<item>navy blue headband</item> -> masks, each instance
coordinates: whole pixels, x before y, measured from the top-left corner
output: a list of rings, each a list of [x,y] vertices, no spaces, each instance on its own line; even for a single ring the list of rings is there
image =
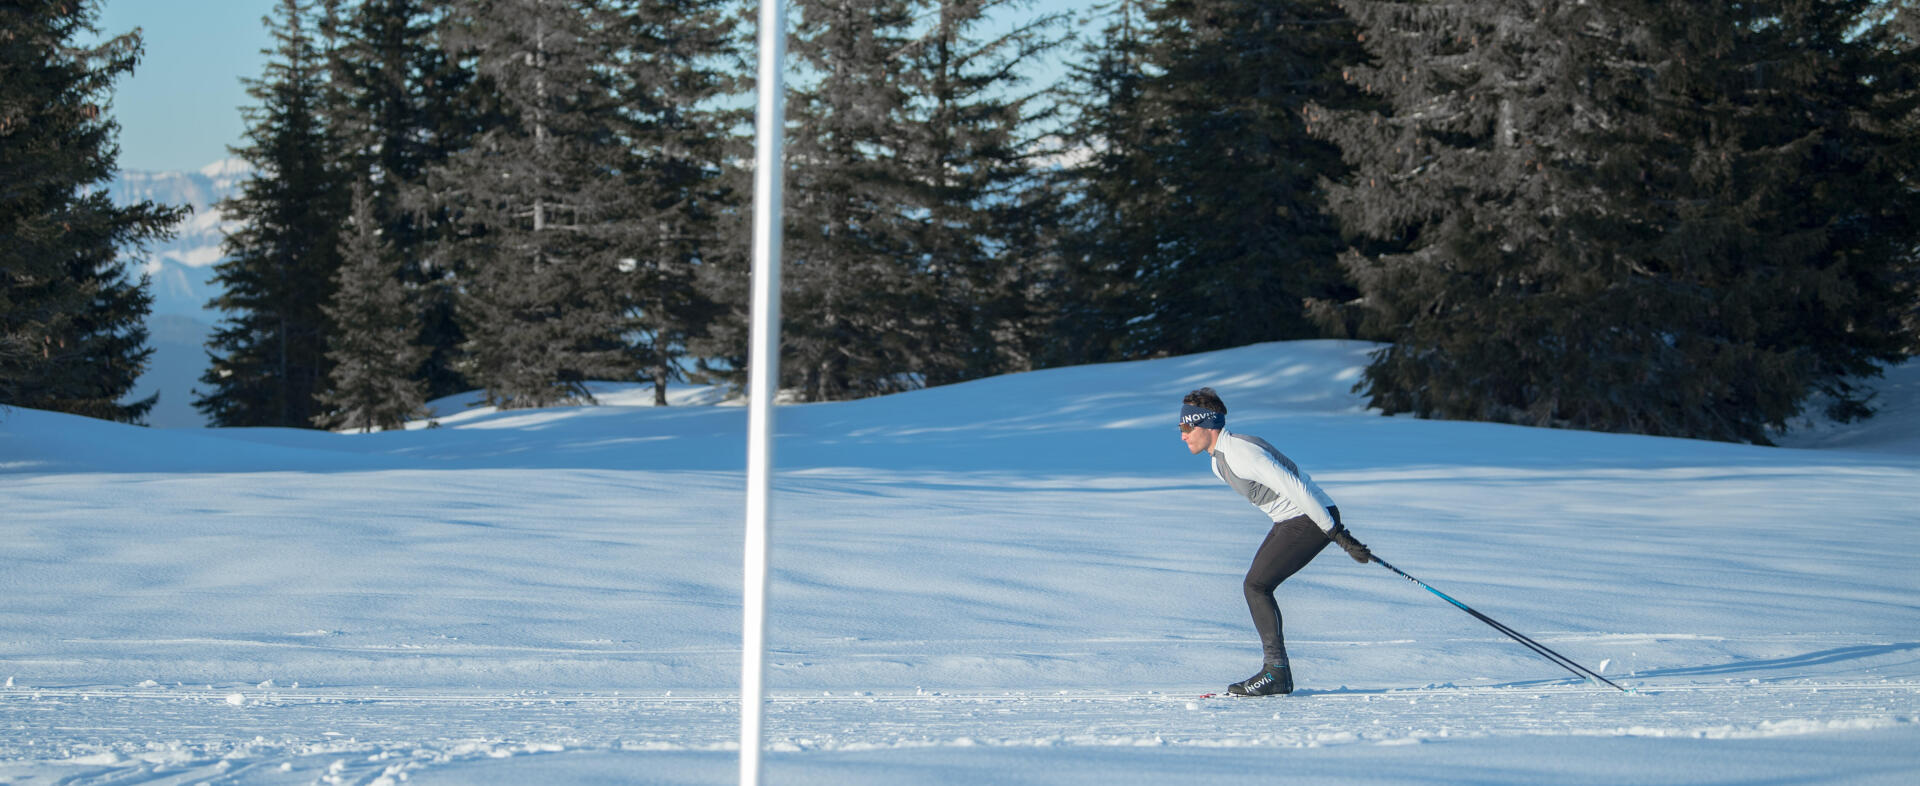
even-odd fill
[[[1216,430],[1224,428],[1225,418],[1223,414],[1207,409],[1188,404],[1182,404],[1180,424]]]

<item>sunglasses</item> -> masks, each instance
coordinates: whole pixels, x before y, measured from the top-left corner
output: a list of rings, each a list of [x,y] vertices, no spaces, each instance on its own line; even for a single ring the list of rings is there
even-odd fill
[[[1180,423],[1179,427],[1182,434],[1191,433],[1195,428],[1192,424],[1184,423]]]

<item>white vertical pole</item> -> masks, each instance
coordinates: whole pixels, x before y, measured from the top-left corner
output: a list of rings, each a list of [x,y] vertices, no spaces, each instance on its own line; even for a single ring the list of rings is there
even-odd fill
[[[760,0],[759,12],[754,230],[748,464],[745,547],[744,552],[740,777],[741,786],[757,786],[763,773],[762,752],[766,620],[770,541],[773,404],[779,381],[781,228],[783,179],[785,0]]]

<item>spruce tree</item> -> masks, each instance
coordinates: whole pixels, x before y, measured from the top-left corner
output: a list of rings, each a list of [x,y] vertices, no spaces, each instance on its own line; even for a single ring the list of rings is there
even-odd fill
[[[1373,405],[1385,411],[1534,423],[1524,413],[1536,403],[1553,404],[1513,378],[1558,378],[1562,360],[1550,335],[1579,317],[1578,294],[1556,290],[1563,273],[1585,267],[1583,247],[1558,228],[1559,219],[1579,201],[1593,197],[1550,177],[1549,166],[1578,155],[1567,149],[1573,102],[1558,69],[1573,26],[1532,0],[1497,0],[1474,4],[1356,1],[1344,4],[1365,30],[1360,34],[1378,63],[1354,66],[1342,75],[1354,85],[1391,103],[1391,112],[1311,108],[1307,120],[1317,131],[1338,143],[1356,171],[1331,190],[1331,205],[1348,230],[1380,243],[1402,244],[1390,251],[1349,255],[1348,269],[1364,294],[1365,334],[1395,342],[1377,354],[1365,377]]]
[[[1903,355],[1902,312],[1910,302],[1897,287],[1919,237],[1920,196],[1906,179],[1920,159],[1900,124],[1914,112],[1913,53],[1891,52],[1862,31],[1875,5],[1867,0],[1792,1],[1679,7],[1622,1],[1620,11],[1644,24],[1597,50],[1602,62],[1638,64],[1595,86],[1597,104],[1628,108],[1588,134],[1596,165],[1576,172],[1576,182],[1607,194],[1582,216],[1579,231],[1597,247],[1612,277],[1631,280],[1633,296],[1605,299],[1627,340],[1600,345],[1617,353],[1623,345],[1643,359],[1636,376],[1619,379],[1612,392],[1650,378],[1659,384],[1633,412],[1574,417],[1621,425],[1627,430],[1764,443],[1816,393],[1824,395],[1827,415],[1842,420],[1870,415],[1871,377]]]
[[[1013,4],[933,0],[823,0],[804,4],[793,48],[800,66],[791,108],[783,312],[783,382],[804,400],[833,400],[881,394],[1036,366],[1042,351],[1054,252],[1043,230],[1058,210],[1036,172],[1037,130],[1045,110],[1037,93],[1024,89],[1021,65],[1052,46],[1052,17],[1041,17],[994,36],[985,35],[987,16]]]
[[[1333,205],[1350,230],[1402,250],[1356,252],[1348,266],[1363,292],[1369,331],[1394,343],[1377,354],[1362,383],[1375,406],[1389,413],[1763,442],[1818,389],[1836,396],[1837,414],[1859,414],[1859,392],[1849,380],[1890,357],[1890,247],[1912,242],[1889,216],[1908,215],[1911,196],[1878,180],[1912,158],[1890,145],[1868,84],[1888,74],[1847,30],[1859,20],[1862,3],[1645,4],[1506,0],[1465,6],[1349,0],[1379,65],[1352,69],[1353,81],[1391,101],[1391,113],[1314,111],[1309,120],[1340,145],[1357,172],[1333,191]]]
[[[323,308],[332,298],[334,275],[339,266],[337,234],[346,214],[345,192],[337,166],[339,150],[329,134],[325,112],[325,53],[316,46],[311,5],[297,0],[283,0],[268,23],[277,42],[262,78],[248,80],[249,95],[261,103],[246,109],[248,144],[233,151],[251,164],[258,175],[245,183],[240,194],[222,205],[223,213],[242,227],[225,241],[230,258],[216,266],[214,280],[224,288],[211,305],[227,313],[208,342],[212,364],[200,380],[210,388],[194,404],[216,426],[311,427],[332,366],[325,353],[331,327]]]
[[[1126,309],[1119,351],[1130,356],[1187,353],[1261,341],[1313,337],[1321,332],[1307,315],[1309,300],[1345,300],[1353,296],[1336,263],[1343,243],[1339,227],[1327,212],[1321,182],[1346,172],[1337,147],[1310,135],[1302,112],[1309,104],[1351,108],[1364,98],[1340,77],[1365,57],[1350,19],[1330,1],[1174,0],[1144,8],[1118,7],[1119,24],[1132,26],[1131,13],[1141,13],[1145,29],[1119,41],[1082,73],[1081,123],[1101,144],[1084,168],[1088,200],[1082,207],[1079,260],[1107,270]]]
[[[666,405],[666,384],[682,377],[690,355],[704,348],[727,311],[708,284],[718,272],[740,270],[742,243],[729,237],[738,227],[736,216],[742,198],[728,161],[743,154],[739,130],[745,115],[722,100],[741,91],[746,84],[735,69],[741,56],[737,17],[726,0],[661,0],[610,10],[607,23],[631,54],[617,59],[616,85],[624,104],[622,133],[628,152],[619,174],[624,186],[619,221],[627,230],[615,285],[626,321],[626,344],[631,364],[654,386],[655,404]]]
[[[382,238],[383,229],[375,214],[370,188],[356,181],[351,219],[342,234],[342,263],[336,276],[334,298],[325,310],[335,329],[329,339],[328,359],[333,363],[328,389],[319,397],[322,408],[313,420],[316,426],[329,429],[387,430],[401,428],[407,420],[424,413],[425,383],[411,376],[427,352],[414,342],[419,332],[414,314],[406,298],[392,246]]]
[[[900,161],[912,100],[899,66],[914,38],[914,3],[907,0],[813,0],[803,3],[791,50],[800,71],[789,107],[793,125],[788,137],[783,271],[782,385],[808,401],[836,400],[889,393],[919,386],[913,374],[929,333],[940,328],[934,297],[913,246],[912,227],[904,212],[917,207],[915,187]]]
[[[1054,190],[1075,195],[1067,202],[1056,241],[1063,257],[1054,281],[1065,295],[1055,307],[1055,340],[1043,356],[1043,366],[1115,361],[1129,357],[1131,344],[1128,337],[1134,317],[1147,311],[1149,295],[1142,285],[1140,267],[1152,252],[1159,219],[1153,217],[1160,178],[1153,159],[1143,153],[1163,125],[1147,97],[1147,0],[1118,0],[1099,7],[1101,29],[1085,43],[1077,61],[1071,64],[1065,91],[1064,163],[1053,174]]]
[[[624,256],[620,172],[625,155],[619,93],[612,74],[623,45],[603,23],[604,4],[555,0],[500,0],[462,5],[446,24],[455,49],[496,93],[502,110],[498,123],[478,136],[474,145],[429,170],[426,189],[454,219],[446,251],[472,272],[462,284],[459,314],[467,338],[468,376],[484,388],[486,402],[504,408],[539,407],[591,399],[586,380],[624,378],[632,368],[622,349],[620,304],[615,279]]]
[[[914,215],[908,215],[913,255],[920,260],[934,318],[913,369],[929,386],[1034,368],[1047,342],[1048,312],[1044,284],[1056,265],[1043,228],[1057,220],[1059,207],[1033,160],[1046,150],[1038,139],[1051,114],[1041,94],[1026,87],[1021,65],[1058,46],[1059,15],[1042,16],[1005,31],[985,32],[989,16],[1016,8],[1012,1],[935,0],[929,23],[907,50],[901,74],[912,97],[899,162],[910,185]]]
[[[326,0],[325,33],[336,42],[329,50],[329,119],[351,177],[369,182],[375,217],[401,266],[421,328],[420,341],[429,349],[421,367],[410,373],[426,383],[430,398],[451,395],[471,387],[458,368],[460,347],[466,341],[455,317],[454,301],[461,275],[456,259],[436,254],[451,219],[424,192],[426,170],[469,146],[488,121],[489,103],[476,87],[474,74],[461,66],[443,44],[439,22],[449,14],[446,3],[433,0]]]
[[[78,41],[97,32],[95,3],[41,1],[13,3],[0,10],[0,185],[0,283],[0,403],[66,412],[127,422],[140,422],[156,398],[122,404],[149,356],[144,321],[151,302],[147,278],[130,279],[122,254],[168,236],[186,211],[145,201],[116,207],[102,188],[115,172],[117,126],[107,108],[114,78],[133,72],[142,51],[137,31],[88,47]]]
[[[1161,178],[1154,251],[1141,275],[1152,297],[1144,319],[1134,322],[1136,354],[1180,354],[1270,340],[1316,337],[1320,333],[1305,314],[1309,299],[1345,299],[1351,296],[1336,263],[1343,245],[1338,226],[1325,212],[1321,181],[1346,172],[1337,148],[1308,134],[1302,111],[1308,104],[1352,107],[1360,98],[1339,76],[1364,59],[1352,22],[1329,0],[1172,0],[1147,14],[1152,23],[1150,98],[1161,105],[1163,132],[1144,152],[1155,159]]]
[[[1892,0],[1877,6],[1879,13],[1867,31],[1866,39],[1903,64],[1898,70],[1898,75],[1883,80],[1883,89],[1889,100],[1911,100],[1914,92],[1920,89],[1920,67],[1912,56],[1920,47],[1920,0]],[[1920,354],[1920,242],[1916,242],[1906,255],[1899,286],[1907,301],[1903,322],[1906,339],[1904,353],[1910,357]],[[1893,121],[1894,133],[1904,146],[1920,145],[1920,108],[1914,108]],[[1910,188],[1920,188],[1920,167],[1913,167],[1897,177]],[[1910,219],[1920,223],[1920,215]]]

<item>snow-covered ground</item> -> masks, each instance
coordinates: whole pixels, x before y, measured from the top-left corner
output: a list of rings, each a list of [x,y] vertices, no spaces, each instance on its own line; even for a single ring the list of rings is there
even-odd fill
[[[871,400],[780,408],[767,729],[771,783],[1267,783],[1284,776],[1319,783],[1920,783],[1920,364],[1891,370],[1873,422],[1797,430],[1782,448],[1378,417],[1350,393],[1369,345],[1298,341],[1170,359],[1029,373]],[[145,430],[24,409],[0,417],[0,783],[720,783],[736,777],[745,413],[702,388],[675,389],[673,407],[652,408],[649,390],[603,388],[602,407],[442,413],[437,427],[359,436],[280,430]],[[1596,689],[1390,572],[1329,551],[1280,590],[1300,692],[1273,699],[1196,699],[1254,671],[1259,656],[1238,583],[1267,524],[1185,451],[1172,424],[1181,394],[1203,384],[1222,391],[1234,430],[1268,437],[1328,489],[1358,536],[1403,570],[1638,692]]]

